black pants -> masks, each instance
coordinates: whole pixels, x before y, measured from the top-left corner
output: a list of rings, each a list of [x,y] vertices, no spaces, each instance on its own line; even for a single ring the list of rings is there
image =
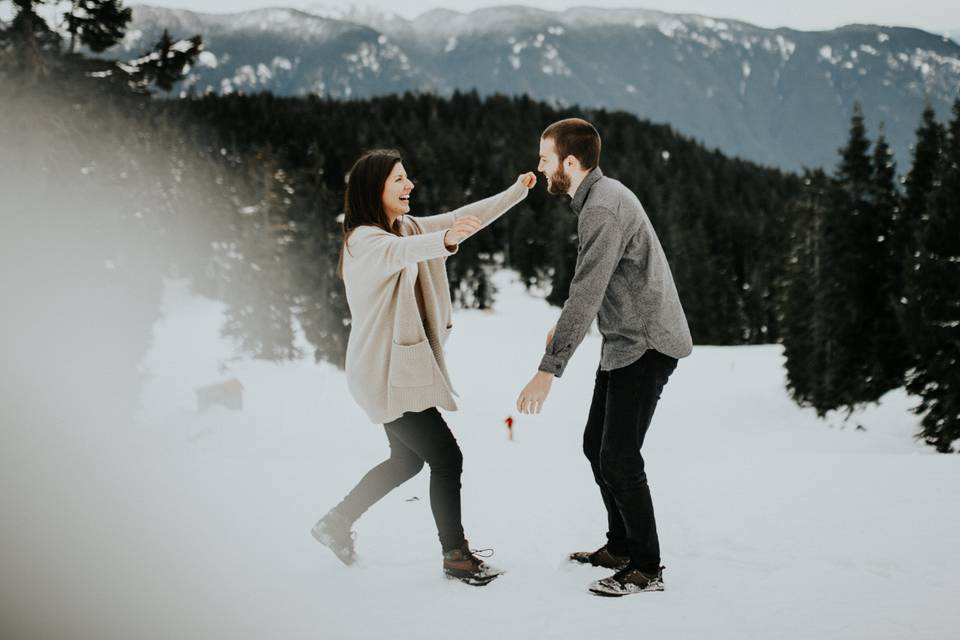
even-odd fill
[[[640,359],[625,367],[608,371],[597,371],[593,398],[584,435],[584,452],[590,463],[608,514],[608,550],[619,555],[630,555],[631,566],[646,572],[656,572],[660,566],[660,550],[652,501],[645,471],[641,448],[663,388],[677,364],[677,360],[654,350],[648,350]]]
[[[430,467],[430,502],[443,552],[462,547],[464,543],[464,533],[461,521],[460,481],[462,469],[462,454],[453,434],[436,408],[430,408],[424,411],[404,413],[400,418],[384,425],[390,448],[390,457],[369,471],[335,509],[350,522],[355,521],[371,506],[392,490],[417,474],[426,462]]]

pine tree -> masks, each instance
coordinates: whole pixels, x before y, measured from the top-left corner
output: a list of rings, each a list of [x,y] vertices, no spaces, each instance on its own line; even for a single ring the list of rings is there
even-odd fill
[[[172,121],[199,121],[212,138],[206,144],[228,165],[241,167],[256,175],[256,152],[268,144],[283,152],[282,165],[297,185],[297,194],[287,213],[297,225],[295,245],[280,257],[285,269],[300,275],[293,285],[296,314],[319,358],[335,361],[347,336],[347,315],[327,311],[333,306],[343,310],[341,281],[326,282],[336,265],[339,231],[320,214],[334,215],[342,210],[343,174],[368,145],[400,146],[417,187],[415,215],[439,213],[504,189],[531,162],[531,132],[569,114],[523,98],[482,99],[474,92],[447,99],[422,95],[389,96],[346,103],[317,98],[278,98],[270,95],[207,97],[173,101],[150,101],[151,108],[162,109]],[[604,135],[604,172],[620,179],[639,196],[663,244],[697,341],[731,345],[760,339],[763,327],[774,328],[765,339],[777,339],[778,327],[769,298],[783,269],[778,263],[786,251],[785,210],[799,190],[800,179],[710,152],[662,127],[650,125],[626,114],[587,113]],[[565,299],[577,251],[576,219],[563,199],[546,195],[541,185],[526,200],[466,245],[447,264],[456,304],[488,305],[492,295],[485,272],[503,251],[510,266],[518,268],[528,286],[551,290],[550,300],[558,305]],[[260,323],[247,323],[242,330],[261,331]],[[249,195],[242,202],[256,202],[260,195]],[[426,148],[415,141],[430,139]]]
[[[70,9],[63,14],[62,24],[52,26],[40,14],[41,7],[47,4],[59,6],[54,0],[12,0],[15,13],[9,27],[0,26],[0,72],[9,70],[35,81],[48,77],[55,71],[59,72],[59,79],[70,75],[105,79],[103,89],[114,89],[119,83],[122,93],[132,88],[141,93],[148,93],[153,86],[167,92],[183,77],[203,49],[201,36],[197,35],[189,39],[174,41],[166,29],[154,49],[138,59],[126,62],[116,62],[73,55],[79,42],[98,54],[122,40],[131,16],[131,10],[123,7],[122,0],[70,0]],[[61,30],[71,34],[65,51]],[[117,77],[125,75],[129,83],[117,82]]]
[[[300,355],[294,343],[292,307],[291,273],[286,258],[290,250],[288,246],[292,240],[289,221],[289,211],[296,189],[286,171],[281,167],[276,153],[267,146],[255,154],[256,161],[250,165],[250,181],[252,202],[248,201],[241,209],[235,224],[237,234],[225,257],[227,287],[224,294],[226,304],[224,334],[234,337],[246,351],[259,358],[274,360],[290,359]]]
[[[837,406],[834,389],[836,378],[831,360],[837,346],[826,304],[828,274],[824,264],[825,220],[831,212],[833,187],[832,179],[820,169],[804,174],[802,194],[791,207],[790,250],[779,290],[778,306],[780,313],[779,320],[784,351],[788,390],[797,403],[814,407],[820,416]]]
[[[66,28],[71,35],[69,45],[69,52],[74,52],[78,41],[95,53],[99,53],[114,45],[122,39],[132,15],[131,9],[123,7],[121,0],[72,0],[70,10],[65,14]]]
[[[198,35],[188,39],[174,41],[168,31],[164,29],[162,36],[152,51],[145,54],[141,58],[124,63],[118,63],[119,67],[130,75],[133,86],[145,92],[151,85],[168,92],[183,76],[203,49],[202,38]]]
[[[944,135],[943,125],[937,121],[932,107],[927,105],[922,115],[921,126],[916,130],[917,140],[913,148],[913,159],[911,169],[904,180],[905,190],[902,231],[904,240],[901,281],[902,295],[900,302],[903,306],[901,313],[903,330],[909,341],[923,329],[919,311],[915,303],[916,293],[912,289],[915,282],[914,271],[918,268],[917,259],[919,255],[919,231],[927,214],[927,199],[933,187],[933,183],[942,150]]]
[[[0,34],[0,45],[7,42],[13,45],[15,70],[25,73],[29,77],[36,79],[49,73],[50,59],[49,54],[59,52],[61,37],[55,30],[51,29],[45,20],[40,17],[39,12],[42,5],[46,4],[48,0],[12,0],[15,12],[11,25]]]
[[[790,257],[785,274],[786,285],[781,304],[781,328],[787,364],[788,386],[796,401],[814,406],[821,415],[832,409],[844,407],[850,410],[859,403],[875,401],[887,391],[900,385],[906,359],[894,311],[899,256],[890,252],[888,240],[896,229],[894,220],[899,211],[899,197],[894,183],[895,169],[887,143],[881,133],[871,155],[860,104],[854,104],[848,143],[839,150],[841,158],[832,181],[817,172],[805,175],[806,193],[797,208]]]
[[[845,406],[851,408],[859,402],[874,400],[879,397],[872,384],[873,340],[869,328],[878,311],[871,294],[875,279],[871,262],[878,233],[874,232],[873,208],[870,201],[872,166],[861,107],[858,102],[854,107],[847,144],[840,149],[841,160],[835,173],[829,212],[824,224],[823,265],[826,269],[823,283],[825,299],[824,313],[827,318],[834,343],[827,362],[831,379],[835,381],[824,400],[835,407]]]
[[[902,335],[902,309],[900,301],[902,294],[902,276],[903,254],[906,241],[902,215],[902,198],[896,184],[896,165],[882,128],[874,147],[871,201],[873,207],[874,231],[878,234],[870,256],[875,265],[876,280],[874,301],[878,311],[874,319],[872,356],[874,364],[873,376],[877,390],[891,389],[900,386],[909,363],[909,349]]]
[[[326,151],[314,141],[307,150],[309,160],[303,178],[305,188],[298,190],[297,197],[302,205],[296,209],[301,212],[291,220],[293,243],[291,247],[293,262],[296,309],[295,314],[307,340],[314,348],[313,356],[316,361],[328,361],[341,368],[345,366],[346,346],[350,321],[343,280],[336,273],[342,230],[338,217],[342,214],[343,202],[325,182]]]
[[[932,188],[918,226],[918,248],[914,270],[911,274],[912,303],[918,311],[920,332],[915,338],[915,365],[908,379],[908,390],[921,398],[916,412],[922,415],[923,438],[942,452],[951,452],[960,436],[960,294],[960,196],[960,97],[953,105],[953,117],[942,146],[942,153],[930,180]],[[936,131],[934,127],[925,127],[929,131]]]

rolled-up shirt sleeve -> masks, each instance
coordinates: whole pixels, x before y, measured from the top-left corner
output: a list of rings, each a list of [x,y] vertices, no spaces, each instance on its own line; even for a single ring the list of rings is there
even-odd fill
[[[602,207],[589,207],[581,212],[579,218],[579,235],[581,243],[575,271],[570,286],[569,294],[557,323],[552,342],[548,345],[539,365],[540,370],[560,377],[574,352],[582,341],[599,310],[611,278],[622,256],[624,234],[620,223],[609,209]]]

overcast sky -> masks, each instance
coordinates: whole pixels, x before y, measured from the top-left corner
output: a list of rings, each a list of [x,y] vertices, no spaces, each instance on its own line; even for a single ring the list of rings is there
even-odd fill
[[[798,2],[759,2],[755,0],[644,0],[640,2],[609,0],[600,1],[584,0],[569,2],[550,0],[503,1],[473,0],[365,0],[364,4],[412,18],[426,10],[439,7],[465,11],[481,7],[515,4],[552,9],[560,9],[572,6],[622,7],[627,6],[655,9],[671,12],[696,13],[708,16],[738,19],[766,27],[787,27],[806,30],[828,29],[851,23],[864,23],[918,27],[939,33],[960,28],[960,1],[940,0],[805,0]],[[131,2],[127,4],[148,4],[189,9],[200,12],[224,13],[271,6],[280,7],[306,8],[313,4],[343,4],[321,0],[161,0]]]

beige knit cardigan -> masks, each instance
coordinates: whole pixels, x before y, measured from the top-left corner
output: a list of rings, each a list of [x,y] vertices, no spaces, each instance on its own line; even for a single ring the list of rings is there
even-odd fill
[[[434,406],[453,411],[457,408],[442,349],[452,328],[451,316],[452,308],[445,265],[446,258],[456,252],[447,250],[444,244],[444,234],[460,216],[477,216],[484,228],[525,198],[528,190],[519,182],[503,192],[444,214],[422,217],[403,216],[399,221],[401,237],[370,225],[360,226],[350,234],[343,263],[343,275],[351,320],[345,363],[348,389],[373,423],[385,423],[397,419],[405,412],[418,412]],[[425,311],[425,323],[421,318],[415,294],[418,277]]]

